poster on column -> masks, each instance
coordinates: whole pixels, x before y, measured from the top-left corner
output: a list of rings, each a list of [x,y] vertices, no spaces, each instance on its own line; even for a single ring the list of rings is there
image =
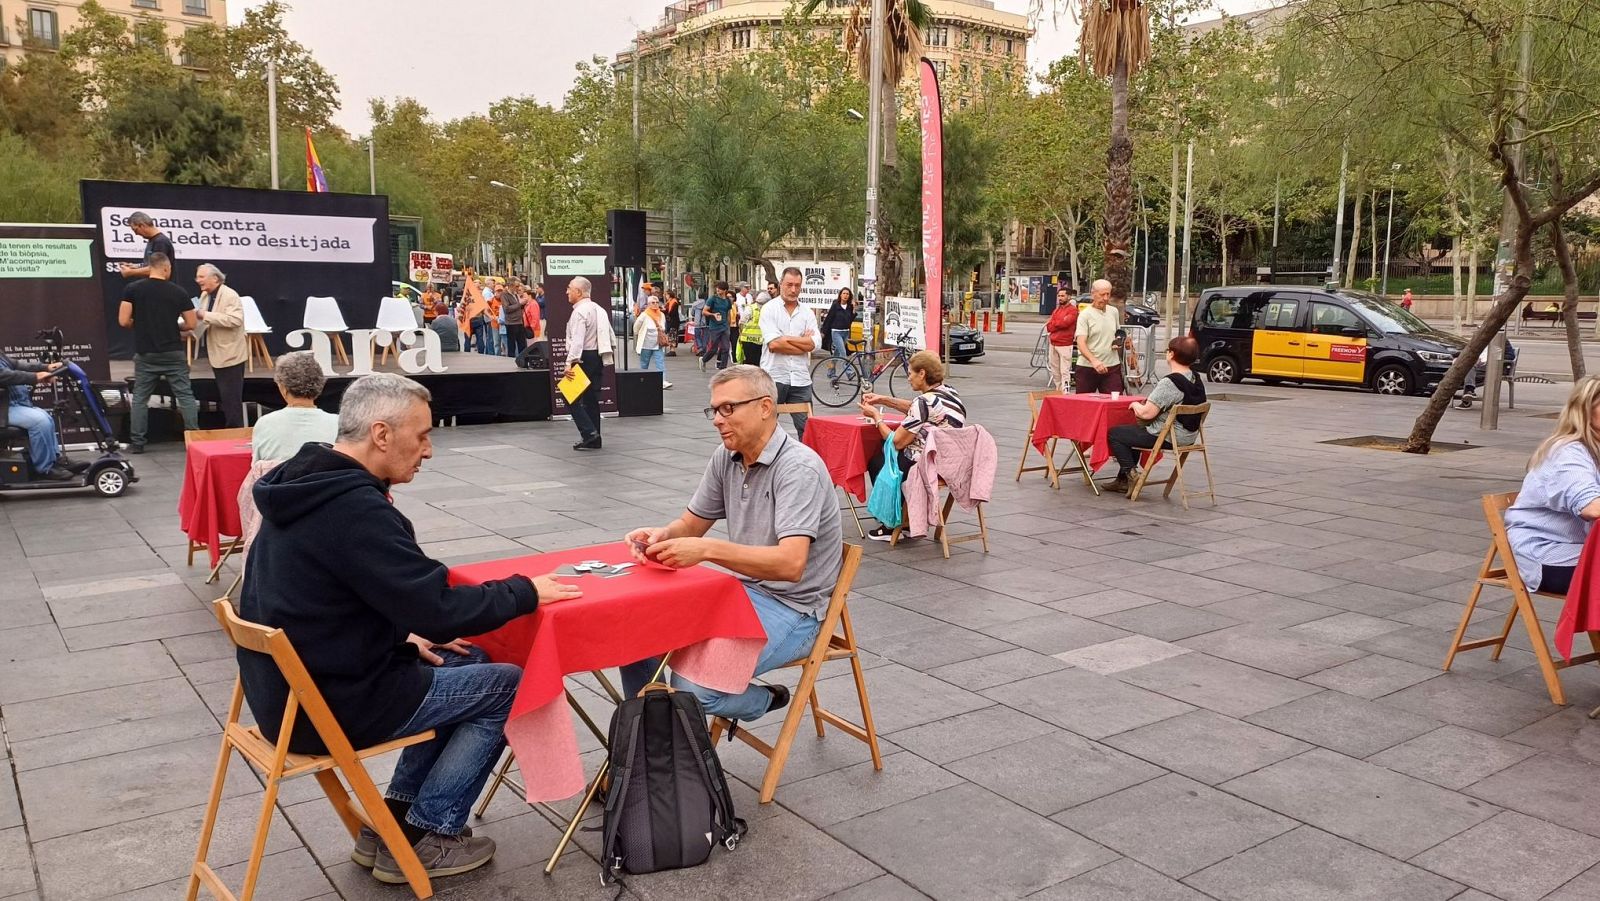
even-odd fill
[[[93,228],[82,225],[26,225],[0,224],[0,352],[20,362],[39,362],[48,346],[37,336],[41,331],[60,328],[64,338],[63,357],[80,365],[93,380],[110,379],[106,332],[102,316],[98,273],[101,263]]]
[[[853,266],[849,263],[834,261],[785,261],[775,265],[776,270],[780,275],[785,268],[792,267],[799,269],[802,274],[802,286],[799,301],[813,309],[820,322],[842,288],[850,288],[854,293]]]
[[[146,213],[171,241],[176,252],[172,280],[192,294],[199,294],[194,281],[197,265],[210,262],[225,272],[227,284],[241,295],[252,297],[272,332],[265,337],[274,354],[286,350],[282,337],[302,325],[307,296],[333,296],[349,329],[373,328],[380,300],[391,293],[388,198],[383,195],[314,193],[184,185],[86,180],[80,183],[84,221],[96,228],[95,237],[104,261],[99,267],[104,319],[111,359],[129,359],[133,352],[132,332],[116,325],[116,311],[129,280],[122,275],[123,264],[141,265],[148,241],[135,232],[127,220],[136,212]]]
[[[591,299],[601,306],[608,324],[612,285],[610,248],[607,244],[577,245],[541,244],[546,302],[545,318],[550,347],[552,408],[555,417],[571,416],[568,406],[556,385],[567,359],[566,333],[571,310],[567,290],[574,277],[582,276],[591,282]],[[615,362],[604,366],[600,387],[600,408],[602,415],[615,415],[618,411],[615,377]],[[623,339],[613,336],[613,346]]]

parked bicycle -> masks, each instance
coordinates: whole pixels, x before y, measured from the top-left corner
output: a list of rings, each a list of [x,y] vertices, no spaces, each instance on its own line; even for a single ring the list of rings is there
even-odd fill
[[[887,374],[887,395],[896,396],[896,372],[902,382],[909,378],[909,362],[912,352],[903,345],[912,339],[909,330],[899,336],[897,344],[873,351],[863,350],[851,353],[844,357],[825,357],[812,367],[813,395],[817,402],[829,407],[843,407],[855,402],[864,390],[877,391],[877,380]]]

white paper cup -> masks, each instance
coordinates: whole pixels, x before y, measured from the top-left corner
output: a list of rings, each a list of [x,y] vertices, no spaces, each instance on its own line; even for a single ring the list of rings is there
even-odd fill
[[[1121,396],[1121,391],[1111,391],[1111,400],[1115,401],[1119,400]]]

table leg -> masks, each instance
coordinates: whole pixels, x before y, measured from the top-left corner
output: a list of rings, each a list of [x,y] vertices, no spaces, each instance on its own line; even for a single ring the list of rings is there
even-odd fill
[[[588,808],[595,798],[609,771],[609,756],[602,764],[596,776],[589,786],[582,801],[567,826],[544,871],[546,875],[550,875],[569,844]],[[609,694],[620,703],[621,696],[600,670],[592,671]],[[670,653],[664,654],[650,681],[655,682],[661,679],[667,667],[670,657]],[[595,733],[600,736],[598,729],[576,703],[568,691],[568,701]],[[601,737],[601,743],[609,748],[606,738]]]
[[[1101,494],[1083,450],[1077,441],[1068,441],[1072,448],[1073,462],[1056,470],[1056,480],[1052,481],[1053,486],[1059,488],[1058,475],[1068,473],[1080,473],[1086,484],[1097,497]]]

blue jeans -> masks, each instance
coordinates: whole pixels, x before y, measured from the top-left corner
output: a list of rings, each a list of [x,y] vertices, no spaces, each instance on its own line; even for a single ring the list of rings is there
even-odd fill
[[[25,406],[13,403],[9,409],[9,425],[28,430],[30,457],[36,473],[41,474],[48,472],[54,465],[58,454],[58,447],[54,424],[50,415],[44,411],[31,405]]]
[[[434,669],[432,685],[413,717],[390,737],[397,738],[434,728],[436,739],[403,749],[387,790],[387,797],[412,804],[407,820],[415,827],[447,835],[458,835],[466,826],[468,814],[505,746],[504,729],[521,676],[521,669],[515,665],[489,663],[483,650],[474,647],[469,655],[459,655],[447,650],[440,652],[446,663]]]
[[[767,636],[767,643],[759,655],[753,675],[761,675],[807,655],[815,643],[821,624],[815,617],[792,609],[759,589],[746,583],[745,588]],[[676,689],[691,691],[697,696],[708,714],[745,722],[756,720],[767,712],[772,700],[771,693],[764,687],[753,684],[740,693],[731,695],[696,685],[674,674],[671,682]],[[635,697],[659,667],[660,658],[650,658],[619,668],[626,697]]]
[[[647,371],[653,367],[665,377],[665,356],[664,349],[658,348],[645,348],[639,352],[639,362],[641,370]]]
[[[848,352],[847,345],[850,333],[849,330],[836,330],[830,330],[831,335],[832,355],[839,357],[846,357]]]

